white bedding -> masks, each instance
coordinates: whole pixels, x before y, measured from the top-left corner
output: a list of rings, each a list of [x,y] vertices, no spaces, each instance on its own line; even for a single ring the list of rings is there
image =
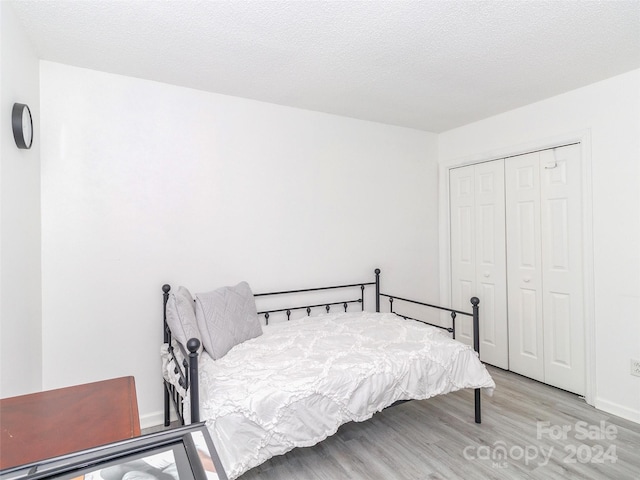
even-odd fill
[[[350,421],[363,421],[398,400],[427,398],[464,388],[486,388],[491,394],[495,384],[471,347],[453,340],[442,330],[413,321],[404,320],[393,314],[359,312],[325,315],[265,326],[263,335],[236,346],[220,359],[214,362],[204,351],[200,363],[200,415],[207,425],[229,478],[233,479],[270,458],[298,447],[313,445],[336,432],[339,426]]]

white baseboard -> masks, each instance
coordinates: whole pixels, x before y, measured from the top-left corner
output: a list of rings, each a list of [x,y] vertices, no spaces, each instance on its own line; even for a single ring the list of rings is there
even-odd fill
[[[635,410],[631,408],[612,402],[598,398],[596,398],[594,407],[603,411],[640,424],[640,410]]]
[[[140,416],[140,426],[141,430],[165,425],[164,424],[164,411],[158,411]],[[178,420],[175,414],[172,410],[170,418],[172,422]]]

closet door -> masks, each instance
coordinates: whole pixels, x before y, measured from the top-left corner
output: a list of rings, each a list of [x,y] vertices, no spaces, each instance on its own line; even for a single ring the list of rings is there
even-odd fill
[[[585,384],[584,335],[582,281],[582,224],[580,156],[579,144],[509,158],[505,163],[508,277],[509,344],[509,370],[579,394],[584,394]]]
[[[509,342],[509,369],[515,372],[540,381],[544,381],[544,343],[542,293],[542,273],[540,219],[540,190],[539,153],[532,153],[507,159],[505,166],[506,195],[507,273],[508,282]]]
[[[454,169],[450,171],[450,222],[452,289],[452,307],[464,311],[470,311],[470,298],[475,295],[476,261],[476,254],[475,243],[476,239],[475,218],[475,170],[473,166]],[[456,326],[456,338],[468,344],[473,345],[472,323],[460,316]]]
[[[583,305],[583,241],[580,145],[571,145],[540,153],[541,196],[543,312],[544,324],[544,359],[545,383],[556,386],[581,395],[585,394],[585,341]]]
[[[469,299],[473,296],[480,298],[480,358],[485,362],[503,368],[508,368],[508,347],[506,297],[505,232],[504,219],[504,160],[497,160],[457,169],[450,171],[450,205],[452,276],[452,297],[454,308],[470,312]],[[474,344],[471,317],[459,316],[457,322],[457,338],[465,343]]]

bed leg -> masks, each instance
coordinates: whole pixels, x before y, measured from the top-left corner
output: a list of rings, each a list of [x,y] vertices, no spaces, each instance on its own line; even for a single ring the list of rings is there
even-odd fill
[[[166,385],[164,381],[163,380],[164,400],[164,426],[167,427],[170,425],[170,399],[168,390]]]
[[[473,316],[473,333],[474,349],[479,357],[480,351],[479,321],[479,299],[476,297],[472,297],[471,300]],[[481,424],[481,389],[475,389],[475,423]]]
[[[375,286],[376,294],[375,292],[376,298],[375,297],[376,304],[376,312],[380,312],[380,273],[381,273],[380,269],[376,268],[374,272],[375,274]]]
[[[189,387],[191,416],[191,424],[199,422],[199,391],[198,384],[199,386],[198,365],[198,355],[197,351],[200,346],[200,342],[197,338],[193,338],[187,341],[187,348],[189,351]]]

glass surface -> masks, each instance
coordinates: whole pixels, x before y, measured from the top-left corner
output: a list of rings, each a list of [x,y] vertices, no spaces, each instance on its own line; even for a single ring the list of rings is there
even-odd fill
[[[200,423],[133,438],[95,448],[0,471],[0,480],[228,480],[209,434],[204,424]]]
[[[211,458],[210,451],[203,434],[200,430],[195,432],[191,433],[192,438],[196,447],[202,465],[208,480],[219,480],[219,478],[213,459]]]
[[[22,117],[23,135],[24,141],[27,146],[30,146],[31,142],[32,134],[32,121],[29,109],[25,106],[23,108]]]
[[[194,480],[183,445],[175,445],[160,451],[139,455],[138,458],[128,458],[124,461],[121,459],[102,465],[98,468],[92,467],[86,472],[78,471],[59,477],[62,480]]]

